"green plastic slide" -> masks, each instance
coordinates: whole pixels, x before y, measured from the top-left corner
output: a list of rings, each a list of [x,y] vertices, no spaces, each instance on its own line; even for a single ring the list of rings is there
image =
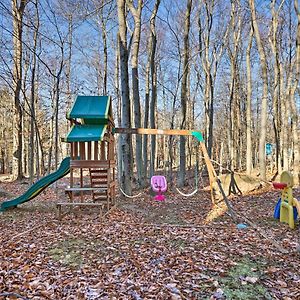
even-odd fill
[[[42,178],[35,183],[22,195],[14,199],[7,201],[6,201],[1,204],[0,211],[3,211],[7,209],[12,207],[16,207],[18,205],[26,202],[32,199],[41,193],[43,190],[56,181],[61,178],[68,174],[70,170],[70,157],[66,157],[61,163],[60,167],[54,172]]]

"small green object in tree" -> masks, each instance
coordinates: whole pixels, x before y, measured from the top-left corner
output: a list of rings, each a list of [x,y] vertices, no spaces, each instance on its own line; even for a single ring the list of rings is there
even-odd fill
[[[204,142],[204,139],[202,133],[197,131],[192,131],[192,135],[200,142]]]

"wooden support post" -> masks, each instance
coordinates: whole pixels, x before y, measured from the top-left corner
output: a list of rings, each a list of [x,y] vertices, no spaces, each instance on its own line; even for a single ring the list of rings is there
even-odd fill
[[[98,150],[99,152],[98,147],[98,143],[96,140],[94,143],[94,160],[98,160],[99,155],[98,157]]]
[[[106,143],[103,141],[101,141],[101,149],[100,156],[100,160],[106,160],[105,155],[105,151]]]
[[[80,147],[80,160],[84,160],[86,159],[85,146],[85,142],[81,142],[79,143]],[[83,168],[80,168],[80,186],[82,189],[83,185]],[[83,201],[83,193],[81,190],[80,195],[80,199],[82,203]]]
[[[91,146],[91,142],[88,142],[87,147],[88,147],[87,152],[88,161],[89,160],[91,160],[92,155]]]
[[[83,188],[83,168],[80,168],[80,187]],[[83,191],[81,191],[80,194],[81,202],[83,202]]]
[[[71,189],[74,185],[74,176],[73,172],[74,174],[74,170],[71,166],[70,171],[70,187]],[[69,197],[70,198],[70,202],[73,202],[73,194],[71,193]]]
[[[85,156],[85,143],[83,142],[81,142],[79,143],[80,147],[80,160],[85,160],[86,159]]]
[[[77,159],[78,155],[78,142],[75,142],[73,143],[74,147],[74,159]]]
[[[60,222],[62,218],[62,209],[61,205],[57,205],[58,211],[58,218]]]
[[[74,145],[75,144],[71,143],[71,159],[74,159]]]
[[[200,142],[200,149],[202,152],[207,168],[209,177],[211,193],[212,203],[215,204],[215,197],[213,191],[213,183],[216,182],[217,176],[216,172],[212,164],[210,159],[205,145],[204,142]]]

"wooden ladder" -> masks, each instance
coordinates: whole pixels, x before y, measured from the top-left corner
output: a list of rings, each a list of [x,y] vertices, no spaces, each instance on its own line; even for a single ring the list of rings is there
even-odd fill
[[[92,191],[93,201],[96,202],[107,202],[108,209],[109,209],[110,197],[110,189],[109,174],[107,169],[90,169],[90,174],[91,186],[92,188],[96,188],[98,189]]]

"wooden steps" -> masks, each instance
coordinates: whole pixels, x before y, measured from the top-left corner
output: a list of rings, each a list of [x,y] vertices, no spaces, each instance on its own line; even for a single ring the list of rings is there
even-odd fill
[[[92,192],[94,202],[102,202],[107,201],[107,205],[109,205],[109,178],[109,174],[107,169],[90,169],[90,175],[91,187],[94,188],[105,187],[106,189],[107,190],[98,191],[96,190]]]

